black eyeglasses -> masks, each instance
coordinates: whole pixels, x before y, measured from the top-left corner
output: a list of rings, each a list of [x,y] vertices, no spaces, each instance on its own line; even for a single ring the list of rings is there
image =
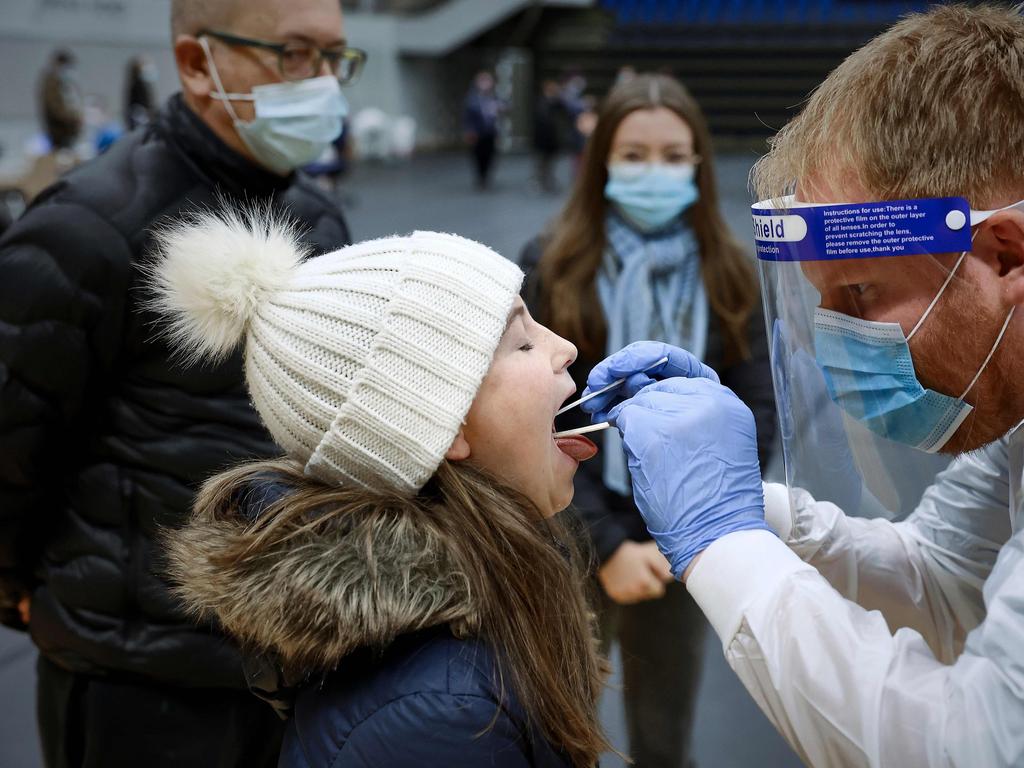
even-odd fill
[[[274,52],[277,58],[279,71],[284,80],[297,81],[319,76],[326,61],[332,74],[343,84],[352,83],[358,76],[367,58],[366,52],[360,49],[344,46],[321,48],[310,44],[298,42],[278,43],[245,37],[212,30],[201,30],[198,35],[211,37],[231,45],[260,48]]]

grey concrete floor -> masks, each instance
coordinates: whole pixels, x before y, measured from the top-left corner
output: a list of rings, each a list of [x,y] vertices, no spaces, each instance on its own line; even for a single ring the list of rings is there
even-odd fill
[[[469,160],[461,155],[437,155],[418,158],[408,165],[359,167],[344,184],[344,202],[356,240],[425,228],[453,232],[482,241],[504,255],[512,257],[558,213],[562,198],[539,193],[533,182],[529,157],[499,157],[492,190],[480,194],[471,186]],[[697,707],[692,759],[699,768],[792,767],[802,765],[750,699],[723,658],[719,640],[709,630],[704,655],[704,666]],[[0,768],[38,768],[41,764],[34,722],[34,652],[23,635],[0,629]],[[746,180],[754,155],[719,157],[718,170],[723,207],[728,221],[738,236],[751,243]],[[602,719],[615,746],[628,753],[618,675],[601,701]],[[625,764],[615,756],[602,758],[602,767],[619,768]],[[569,163],[564,162],[560,169],[564,186],[569,183]]]

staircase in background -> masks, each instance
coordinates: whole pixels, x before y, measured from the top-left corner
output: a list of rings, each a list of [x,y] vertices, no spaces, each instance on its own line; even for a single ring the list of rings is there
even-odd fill
[[[676,24],[709,25],[755,24],[760,25],[788,24],[792,25],[815,24],[839,25],[850,24],[887,25],[906,13],[926,10],[933,3],[926,0],[599,0],[598,4],[613,14],[620,25],[639,24]]]
[[[765,141],[793,116],[810,92],[851,52],[907,12],[925,9],[927,2],[868,2],[853,0],[720,0],[599,0],[600,12],[574,13],[547,12],[533,39],[537,78],[556,77],[565,72],[581,72],[588,80],[588,92],[601,96],[610,88],[620,67],[631,64],[639,71],[666,71],[683,80],[702,104],[719,147],[764,149]]]
[[[452,114],[449,133],[456,138],[461,99],[472,73],[479,67],[494,67],[509,50],[527,65],[516,131],[521,144],[527,141],[534,99],[542,80],[579,72],[587,78],[587,92],[599,98],[607,94],[620,68],[628,64],[640,71],[666,71],[682,80],[702,104],[718,147],[764,150],[766,140],[793,116],[814,88],[850,53],[907,12],[921,11],[933,4],[927,0],[343,0],[347,8],[393,18],[391,43],[402,60],[425,72],[438,72],[445,85],[432,98]]]
[[[398,23],[398,48],[403,55],[442,56],[447,54],[519,13],[538,7],[555,7],[584,8],[593,4],[593,0],[448,0],[429,11],[401,17]]]

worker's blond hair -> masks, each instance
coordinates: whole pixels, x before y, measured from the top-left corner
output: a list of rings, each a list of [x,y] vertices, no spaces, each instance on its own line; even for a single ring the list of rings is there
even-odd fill
[[[752,184],[759,199],[782,197],[809,180],[827,180],[839,188],[856,189],[876,200],[940,196],[965,196],[975,209],[1024,198],[1024,18],[1020,7],[947,5],[919,14],[910,15],[848,57],[811,96],[803,110],[770,141],[770,151],[752,170]]]

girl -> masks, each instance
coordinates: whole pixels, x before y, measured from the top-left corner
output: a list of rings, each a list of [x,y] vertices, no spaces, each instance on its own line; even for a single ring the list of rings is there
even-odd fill
[[[607,98],[585,152],[582,168],[561,217],[546,236],[526,246],[522,261],[531,274],[525,295],[541,321],[579,346],[584,376],[601,358],[633,341],[655,338],[686,348],[711,365],[756,415],[762,463],[767,459],[774,435],[774,408],[765,338],[752,264],[728,230],[719,212],[709,133],[699,106],[680,83],[665,75],[642,75],[616,85]],[[604,459],[584,466],[575,506],[588,527],[599,563],[597,577],[602,589],[601,627],[603,647],[618,639],[622,652],[630,751],[639,766],[682,766],[686,761],[705,622],[681,584],[673,583],[667,564],[650,538],[632,499],[629,478],[617,431],[606,431]]]
[[[305,262],[290,231],[257,216],[203,215],[159,234],[161,258],[154,267],[155,306],[169,321],[169,336],[189,359],[217,358],[244,342],[247,382],[254,405],[286,457],[231,469],[204,484],[188,526],[167,535],[169,564],[181,597],[196,614],[216,620],[254,655],[270,659],[301,688],[285,738],[280,766],[592,766],[605,744],[595,707],[604,671],[595,649],[577,562],[565,533],[550,517],[571,501],[576,466],[597,452],[587,439],[552,439],[553,413],[576,390],[567,369],[577,355],[574,347],[533,320],[518,297],[522,274],[517,267],[481,245],[457,237],[426,232],[365,242]]]

